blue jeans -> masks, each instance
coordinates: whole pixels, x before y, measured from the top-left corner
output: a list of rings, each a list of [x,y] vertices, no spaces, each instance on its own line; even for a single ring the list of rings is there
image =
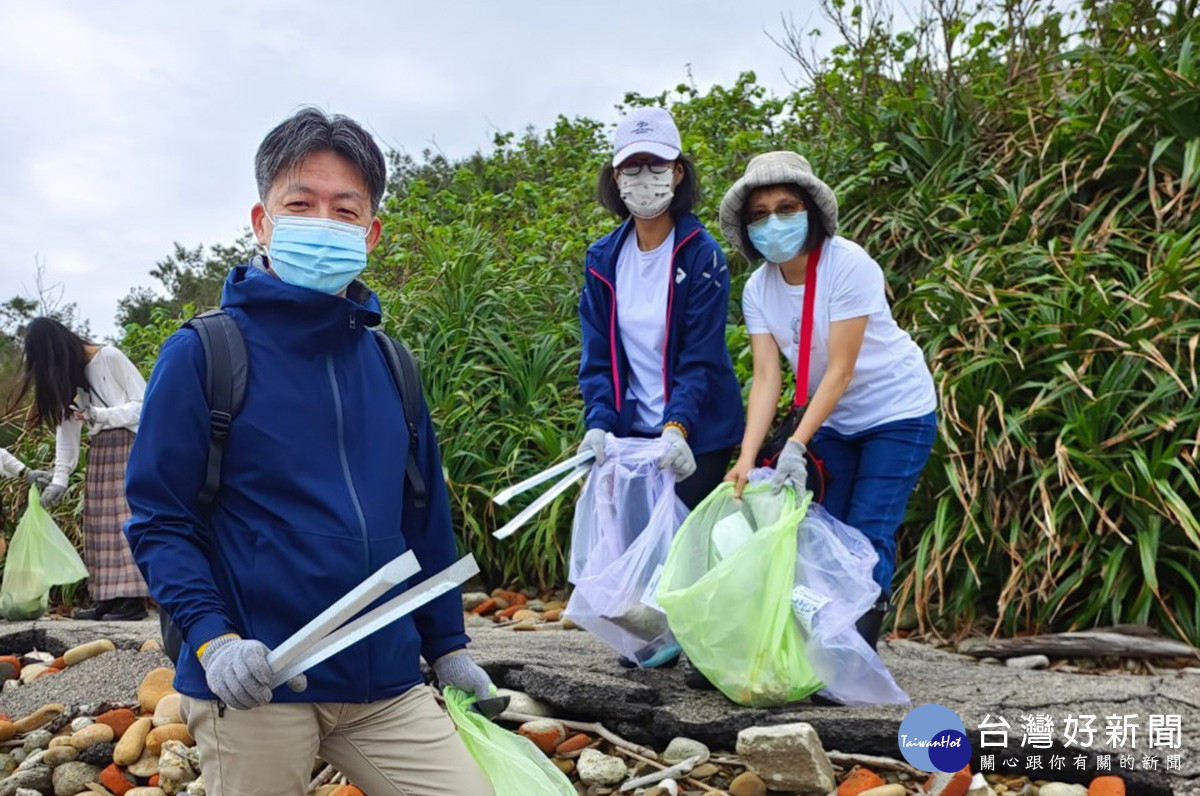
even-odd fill
[[[823,504],[829,513],[846,524],[859,530],[870,540],[880,558],[873,573],[885,597],[890,595],[896,550],[895,534],[904,517],[908,500],[927,461],[936,437],[937,414],[932,412],[924,416],[885,423],[851,435],[843,435],[827,427],[820,428],[811,441],[812,453],[824,461],[829,477]]]

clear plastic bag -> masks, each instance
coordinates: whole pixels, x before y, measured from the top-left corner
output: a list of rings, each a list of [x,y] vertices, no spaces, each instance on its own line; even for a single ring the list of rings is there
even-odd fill
[[[48,607],[49,593],[52,586],[74,583],[87,577],[87,569],[74,547],[47,512],[40,506],[40,492],[36,486],[29,489],[28,505],[11,540],[4,566],[3,580],[0,584],[0,616],[9,621],[35,619],[43,615]]]
[[[805,642],[809,663],[825,685],[819,693],[844,705],[908,704],[908,697],[895,681],[875,650],[871,649],[856,629],[856,622],[879,598],[880,588],[873,578],[873,571],[878,558],[872,544],[862,533],[831,516],[821,505],[813,503],[799,526],[794,574],[793,611]]]
[[[446,708],[466,747],[492,786],[495,796],[576,796],[575,788],[567,777],[528,739],[497,725],[482,715],[469,709],[476,698],[450,685],[444,691]]]
[[[658,591],[658,600],[667,613],[672,630],[691,661],[723,694],[739,704],[762,708],[802,700],[824,685],[807,658],[806,645],[792,608],[798,529],[810,499],[787,489],[773,496],[769,484],[749,485],[740,500],[733,498],[733,484],[722,484],[691,513],[677,535],[669,553]]]
[[[605,464],[594,466],[576,506],[570,558],[570,580],[575,587],[564,615],[614,648],[619,654],[641,665],[654,665],[673,655],[677,648],[664,612],[654,599],[657,583],[673,539],[688,510],[676,497],[674,477],[656,464],[667,448],[658,440],[620,439],[608,436]]]

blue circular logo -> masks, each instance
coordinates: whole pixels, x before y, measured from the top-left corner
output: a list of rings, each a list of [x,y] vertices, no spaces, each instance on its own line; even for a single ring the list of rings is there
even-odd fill
[[[936,704],[926,704],[918,707],[909,712],[901,723],[898,734],[898,742],[901,753],[909,764],[922,771],[954,773],[966,767],[971,761],[973,750],[966,735],[964,723],[956,713],[947,707]]]

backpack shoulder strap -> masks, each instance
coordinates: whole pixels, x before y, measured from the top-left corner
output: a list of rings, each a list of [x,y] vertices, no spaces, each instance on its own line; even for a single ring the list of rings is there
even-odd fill
[[[248,358],[242,334],[233,318],[221,310],[212,310],[188,320],[182,326],[195,330],[204,349],[206,365],[205,395],[209,407],[210,433],[209,450],[205,482],[196,499],[201,509],[207,511],[211,508],[220,486],[224,445],[233,419],[242,408],[247,384]]]
[[[417,508],[424,508],[427,502],[428,490],[416,460],[419,438],[418,422],[421,416],[421,400],[422,390],[418,364],[412,352],[401,342],[378,329],[372,329],[373,333],[383,353],[401,396],[409,438],[409,454],[407,458],[406,473],[409,488]]]

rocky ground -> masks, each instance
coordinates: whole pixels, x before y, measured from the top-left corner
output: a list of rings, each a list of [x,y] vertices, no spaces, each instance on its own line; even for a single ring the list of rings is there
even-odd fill
[[[610,793],[631,776],[651,776],[690,751],[691,768],[662,783],[647,783],[633,792],[762,794],[765,781],[787,792],[822,794],[886,796],[921,793],[927,777],[898,762],[897,731],[907,707],[845,708],[804,704],[769,710],[742,709],[715,692],[691,690],[684,683],[681,669],[626,670],[619,667],[611,650],[585,632],[565,630],[544,607],[537,621],[528,617],[499,623],[469,614],[474,656],[501,686],[521,692],[508,727],[522,728],[586,794]],[[24,660],[25,685],[7,685],[0,694],[0,713],[12,717],[23,733],[0,726],[0,774],[21,763],[27,768],[0,782],[0,796],[18,796],[15,781],[25,774],[37,793],[115,792],[81,780],[118,775],[129,787],[150,785],[150,777],[130,775],[131,767],[107,771],[118,737],[102,741],[103,728],[86,732],[98,715],[131,707],[130,717],[156,708],[138,700],[139,685],[167,659],[143,643],[158,636],[157,622],[110,624],[44,620],[30,623],[0,623],[0,653],[36,654]],[[1180,715],[1183,744],[1181,771],[1119,771],[1129,794],[1200,796],[1200,759],[1193,753],[1200,735],[1200,677],[1190,673],[1088,675],[990,665],[908,641],[881,643],[881,655],[915,705],[935,702],[960,714],[978,750],[978,724],[986,715],[1005,717],[1015,729],[1009,749],[1018,749],[1022,716],[1043,712],[1061,719],[1066,715]],[[933,796],[1012,794],[1031,796],[1108,796],[1112,782],[1098,781],[1090,758],[1105,749],[1096,744],[1084,771],[1027,772],[1002,770],[985,777],[929,782]],[[202,785],[186,778],[197,774],[189,737],[160,738],[158,754],[139,771],[166,764],[170,781],[154,780],[159,790],[129,791],[125,796],[204,792]],[[99,656],[72,662],[53,659],[100,637],[113,641]],[[47,768],[39,744],[84,747],[49,755],[58,767]],[[320,796],[355,793],[337,783],[324,786]],[[51,708],[38,734],[36,712],[48,705],[62,705],[61,712]],[[543,715],[542,723],[528,726],[516,709]],[[1080,753],[1057,746],[1037,751],[1044,755]],[[618,737],[608,737],[586,722],[599,722]],[[160,723],[173,724],[169,700]]]

